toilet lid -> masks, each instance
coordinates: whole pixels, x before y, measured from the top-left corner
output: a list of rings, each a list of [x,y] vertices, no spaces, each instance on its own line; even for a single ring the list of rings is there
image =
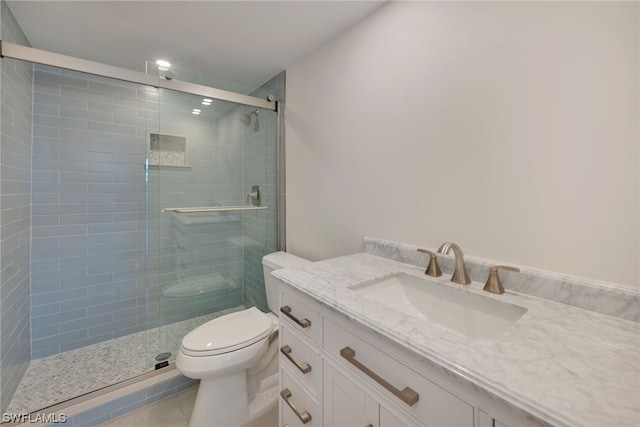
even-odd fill
[[[274,327],[273,323],[267,315],[256,308],[252,308],[222,316],[212,320],[194,329],[185,336],[182,341],[182,347],[187,350],[195,352],[205,352],[209,354],[217,354],[229,352],[252,344],[259,341],[270,334]]]

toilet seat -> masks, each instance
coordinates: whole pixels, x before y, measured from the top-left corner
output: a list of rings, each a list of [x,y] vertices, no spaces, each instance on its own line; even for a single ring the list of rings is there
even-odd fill
[[[276,326],[270,317],[253,306],[252,308],[219,317],[208,322],[194,329],[185,336],[182,341],[181,352],[190,356],[212,356],[232,352],[249,346],[269,336]]]

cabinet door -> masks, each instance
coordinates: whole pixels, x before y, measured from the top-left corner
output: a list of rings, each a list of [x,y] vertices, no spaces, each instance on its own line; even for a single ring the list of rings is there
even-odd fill
[[[400,408],[402,413],[414,418],[424,425],[443,427],[472,427],[474,423],[474,407],[418,373],[396,358],[381,350],[368,337],[358,336],[354,329],[348,329],[334,321],[325,317],[323,321],[323,339],[322,344],[327,353],[335,357],[335,364],[353,375],[356,381],[371,384],[371,388],[382,395],[390,402]],[[398,396],[391,388],[398,392],[406,387],[411,388],[411,396]]]
[[[378,423],[378,403],[349,379],[325,361],[324,365],[324,425],[328,427],[330,426],[341,427],[377,427],[381,424]]]

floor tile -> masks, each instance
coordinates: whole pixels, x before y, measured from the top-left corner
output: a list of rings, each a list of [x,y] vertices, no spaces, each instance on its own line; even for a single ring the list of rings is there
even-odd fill
[[[276,404],[270,411],[259,417],[251,422],[244,425],[242,427],[278,427],[278,407]]]
[[[146,406],[130,413],[101,425],[100,427],[187,427],[195,398],[195,391],[198,391],[196,386],[177,395]],[[253,421],[240,427],[278,427],[278,407],[276,405],[268,412]],[[220,426],[210,425],[209,427],[222,427]]]
[[[143,407],[103,424],[102,427],[157,427],[170,422],[174,422],[185,417],[182,410],[178,397],[174,395],[170,397]]]
[[[183,412],[186,414],[191,414],[194,404],[198,388],[198,386],[196,386],[182,392],[178,395],[182,408]]]

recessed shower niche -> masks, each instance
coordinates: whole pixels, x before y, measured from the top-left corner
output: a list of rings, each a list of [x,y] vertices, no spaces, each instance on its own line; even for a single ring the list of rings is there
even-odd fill
[[[187,148],[186,137],[182,136],[162,134],[158,133],[150,133],[149,142],[149,158],[148,156],[149,165],[158,166],[164,166],[185,167],[189,166],[187,163]]]

